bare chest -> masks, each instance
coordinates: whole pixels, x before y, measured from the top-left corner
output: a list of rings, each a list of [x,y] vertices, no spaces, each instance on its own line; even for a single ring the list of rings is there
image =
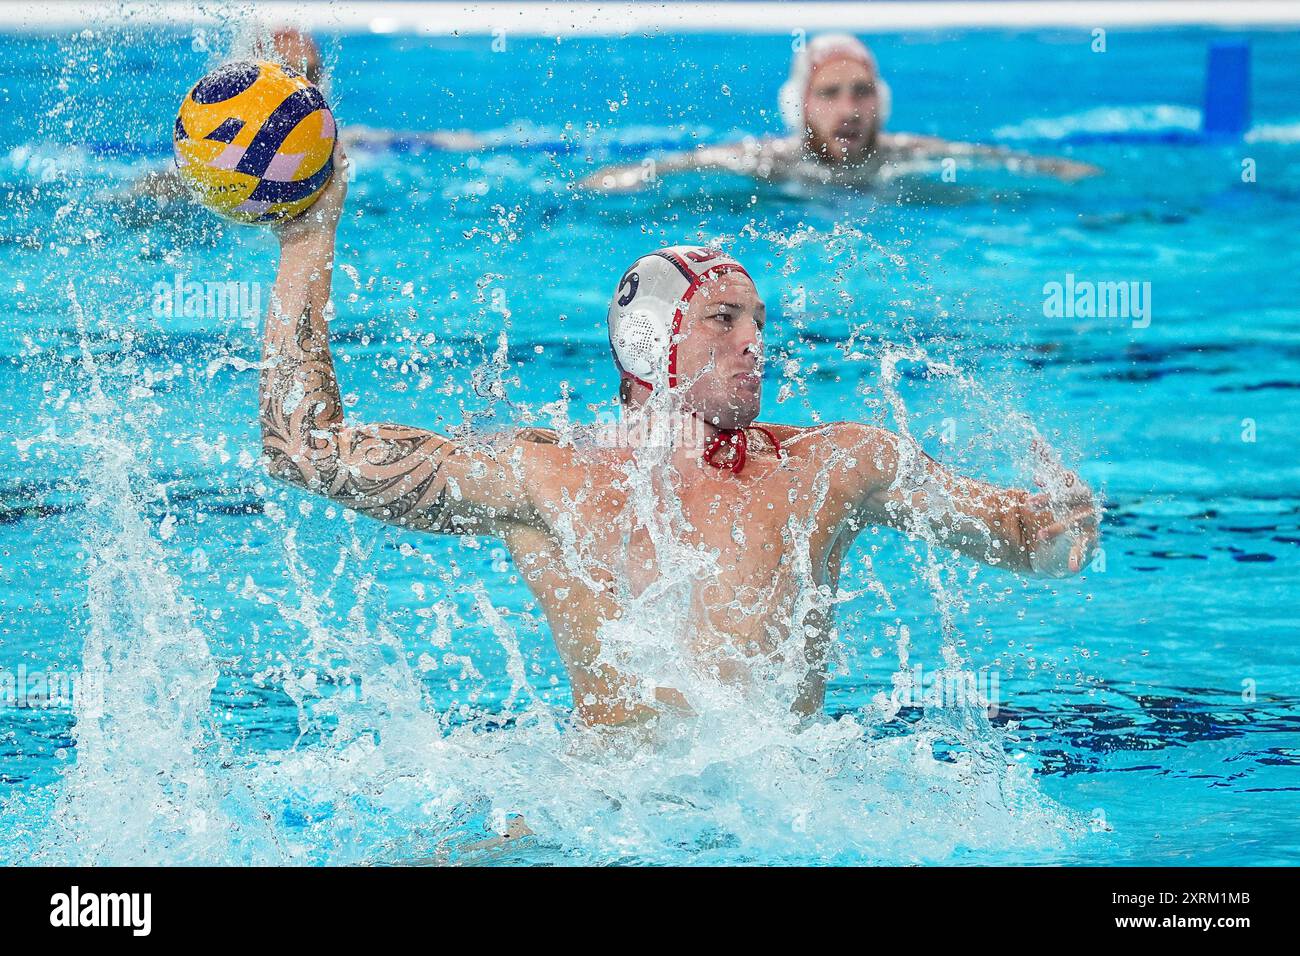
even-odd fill
[[[570,513],[568,538],[598,580],[623,582],[634,599],[651,589],[691,576],[711,594],[709,601],[770,594],[791,575],[813,576],[819,585],[835,524],[832,505],[805,472],[772,467],[750,481],[710,476],[672,488],[592,497]]]

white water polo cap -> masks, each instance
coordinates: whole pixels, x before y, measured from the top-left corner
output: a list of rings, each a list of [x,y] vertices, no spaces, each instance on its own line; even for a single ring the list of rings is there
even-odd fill
[[[880,75],[875,58],[866,45],[850,34],[832,33],[815,36],[797,50],[792,58],[789,77],[779,91],[779,106],[781,115],[789,132],[802,136],[806,133],[805,103],[813,73],[817,66],[836,58],[850,58],[866,64],[876,76],[879,101],[879,124],[882,129],[890,116],[892,101],[890,88]]]
[[[621,374],[653,390],[658,387],[674,388],[677,384],[677,338],[680,333],[682,320],[693,296],[705,281],[726,273],[737,272],[750,279],[748,272],[734,259],[721,251],[699,246],[674,246],[660,249],[637,260],[623,275],[611,301],[607,314],[610,345]]]

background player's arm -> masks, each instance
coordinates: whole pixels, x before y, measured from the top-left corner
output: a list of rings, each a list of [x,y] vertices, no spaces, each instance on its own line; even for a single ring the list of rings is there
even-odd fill
[[[841,427],[838,444],[847,454],[855,492],[855,523],[877,522],[914,534],[931,536],[937,544],[994,566],[1057,577],[1079,572],[1097,545],[1099,516],[1090,491],[1074,474],[1066,473],[1055,496],[1005,488],[954,474],[922,451],[915,443],[882,429],[851,425]]]
[[[1102,174],[1102,169],[1097,166],[1061,157],[1034,155],[1000,146],[947,140],[941,138],[908,134],[887,134],[889,146],[895,151],[904,155],[922,155],[933,159],[950,158],[966,160],[973,165],[1048,176],[1067,181],[1072,181]]]
[[[345,160],[341,148],[336,155],[336,175],[324,194],[306,213],[280,228],[281,262],[266,322],[260,390],[260,414],[263,450],[269,473],[376,519],[421,530],[498,534],[505,523],[538,521],[524,478],[545,447],[521,440],[495,448],[489,445],[470,447],[424,429],[392,424],[346,423],[329,345],[326,314],[329,303],[336,231],[346,191]]]
[[[584,188],[604,193],[620,193],[631,192],[642,188],[662,175],[685,171],[722,170],[745,175],[758,175],[757,148],[754,143],[740,142],[732,144],[701,146],[693,150],[671,153],[658,157],[633,163],[607,166],[588,175],[580,183]]]

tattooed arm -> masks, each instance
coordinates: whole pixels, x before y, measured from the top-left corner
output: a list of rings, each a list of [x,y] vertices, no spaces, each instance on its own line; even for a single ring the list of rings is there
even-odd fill
[[[529,494],[527,477],[547,446],[521,441],[501,449],[464,445],[424,429],[392,424],[346,423],[328,340],[327,316],[337,228],[346,192],[346,159],[340,146],[336,155],[336,174],[325,192],[306,214],[279,227],[281,261],[266,322],[260,390],[260,415],[264,458],[270,474],[376,519],[418,530],[494,534],[510,523],[535,524],[539,519]]]

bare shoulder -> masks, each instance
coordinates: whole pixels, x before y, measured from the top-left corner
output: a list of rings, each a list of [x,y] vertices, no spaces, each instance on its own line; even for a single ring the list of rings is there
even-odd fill
[[[828,474],[834,484],[838,485],[847,496],[854,497],[871,493],[894,474],[898,461],[897,436],[888,430],[877,426],[851,421],[838,421],[811,427],[764,425],[776,437],[791,460],[804,463]]]
[[[526,494],[529,498],[544,488],[553,477],[568,471],[573,449],[562,444],[557,433],[551,430],[538,428],[519,428],[456,438],[458,452],[471,462],[467,475],[471,479],[505,481],[512,494]]]
[[[529,427],[498,435],[498,454],[503,454],[522,466],[522,473],[531,493],[542,499],[549,499],[565,492],[576,493],[577,489],[594,481],[600,486],[599,475],[603,473],[600,457],[592,455],[591,450],[563,439],[559,432],[552,429]]]
[[[542,483],[568,474],[579,465],[573,444],[562,442],[559,433],[551,429],[528,427],[515,432],[510,438],[515,454],[522,456],[535,480]]]
[[[781,425],[763,425],[780,443],[786,459],[804,481],[823,488],[828,515],[838,515],[845,521],[864,512],[892,482],[897,466],[897,436],[886,429],[858,422],[840,421],[808,427]]]
[[[847,421],[838,421],[812,426],[798,426],[758,422],[754,424],[770,432],[792,456],[823,455],[837,450],[847,452],[872,451],[889,444],[894,434],[885,429],[862,423]]]
[[[783,453],[792,459],[801,459],[809,457],[825,447],[824,431],[829,426],[802,426],[756,421],[750,427],[751,442],[757,439],[763,448],[770,447],[772,438],[779,443]]]

